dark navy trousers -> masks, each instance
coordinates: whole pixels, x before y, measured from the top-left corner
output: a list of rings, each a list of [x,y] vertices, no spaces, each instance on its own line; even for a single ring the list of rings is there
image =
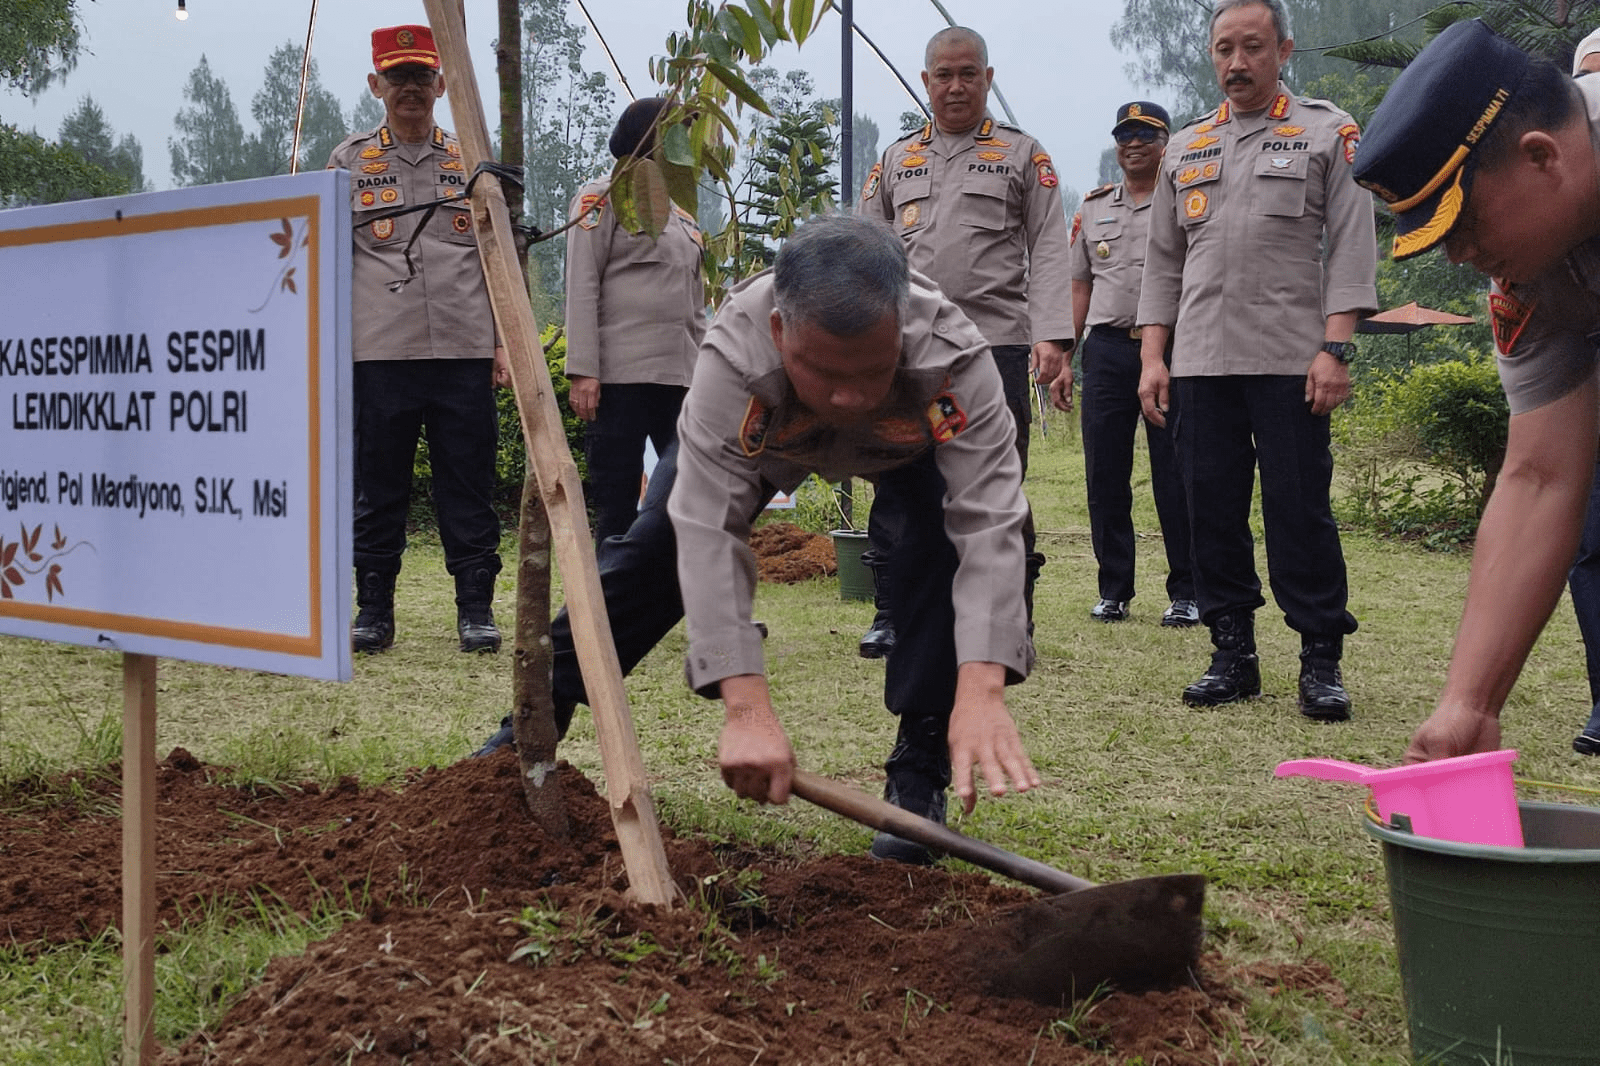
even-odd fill
[[[1083,344],[1081,422],[1092,545],[1098,564],[1098,595],[1104,599],[1128,602],[1135,596],[1136,535],[1132,516],[1134,440],[1138,425],[1144,425],[1149,455],[1152,488],[1168,564],[1166,589],[1169,600],[1195,599],[1186,498],[1169,430],[1143,420],[1137,389],[1141,374],[1140,341],[1123,329],[1112,329],[1093,326]]]
[[[1329,416],[1313,416],[1305,399],[1304,375],[1177,376],[1171,380],[1178,413],[1171,425],[1190,512],[1195,584],[1202,621],[1211,626],[1221,614],[1253,610],[1264,605],[1249,519],[1258,466],[1270,588],[1290,627],[1305,636],[1335,636],[1356,632],[1357,622],[1347,609],[1348,591],[1345,561],[1329,498],[1332,474]]]
[[[365,360],[354,363],[354,566],[388,575],[399,573],[406,542],[406,526],[418,440],[425,432],[432,475],[432,492],[447,571],[454,576],[482,566],[498,574],[500,525],[492,504],[498,431],[491,359],[434,359],[426,360]]]

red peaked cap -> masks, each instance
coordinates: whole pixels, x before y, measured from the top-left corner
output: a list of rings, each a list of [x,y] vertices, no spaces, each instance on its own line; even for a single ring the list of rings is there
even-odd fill
[[[442,68],[431,29],[423,25],[402,25],[373,30],[371,38],[375,71],[381,73],[399,65],[421,65],[437,70]]]

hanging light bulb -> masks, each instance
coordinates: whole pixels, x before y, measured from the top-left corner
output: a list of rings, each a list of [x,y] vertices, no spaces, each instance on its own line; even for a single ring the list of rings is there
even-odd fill
[[[177,8],[175,14],[176,18],[180,21],[184,21],[188,19],[188,13],[186,7],[186,0],[177,0]]]

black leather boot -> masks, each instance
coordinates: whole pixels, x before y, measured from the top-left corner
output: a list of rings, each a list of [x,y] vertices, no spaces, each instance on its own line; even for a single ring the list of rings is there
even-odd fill
[[[391,647],[394,641],[395,631],[393,605],[396,575],[358,569],[356,573],[357,601],[358,613],[352,625],[350,637],[352,652],[376,653]]]
[[[875,616],[869,629],[860,641],[858,650],[860,657],[868,659],[886,658],[894,649],[896,638],[893,616],[890,607],[890,580],[887,574],[887,561],[878,559],[875,550],[869,548],[863,555],[862,561],[868,566],[873,576]]]
[[[494,592],[495,574],[486,567],[479,566],[456,576],[456,601],[458,609],[458,634],[461,652],[498,652],[502,639],[494,619],[491,606]]]
[[[1253,632],[1253,614],[1242,611],[1220,615],[1210,627],[1215,650],[1209,667],[1200,679],[1185,688],[1182,699],[1189,706],[1217,706],[1260,695],[1260,672]]]
[[[1342,682],[1340,663],[1342,656],[1342,636],[1320,636],[1302,635],[1301,666],[1298,687],[1298,708],[1301,714],[1314,720],[1331,722],[1348,720],[1351,716],[1351,702]]]
[[[887,775],[884,798],[895,806],[941,825],[946,821],[946,792],[951,776],[945,722],[935,719],[907,720],[902,716],[895,746],[885,764]],[[871,858],[928,866],[943,856],[920,844],[879,830],[875,835],[869,851]]]

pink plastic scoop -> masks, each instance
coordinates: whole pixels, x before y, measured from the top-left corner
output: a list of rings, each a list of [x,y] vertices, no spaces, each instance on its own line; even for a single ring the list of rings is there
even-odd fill
[[[1510,765],[1518,753],[1507,749],[1384,769],[1378,769],[1336,759],[1316,758],[1285,761],[1276,767],[1275,776],[1305,776],[1326,780],[1355,782],[1368,785],[1382,821],[1392,824],[1396,813],[1407,817],[1416,835],[1467,843],[1516,847],[1524,845]]]

